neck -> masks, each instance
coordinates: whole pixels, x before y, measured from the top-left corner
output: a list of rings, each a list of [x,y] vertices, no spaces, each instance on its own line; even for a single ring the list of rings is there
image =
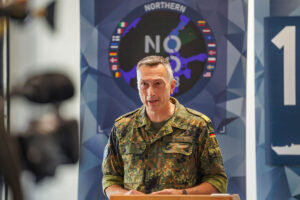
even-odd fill
[[[157,111],[149,110],[146,108],[146,111],[147,115],[152,122],[161,122],[170,118],[173,114],[175,110],[175,105],[172,103],[170,101],[166,109],[161,110]]]

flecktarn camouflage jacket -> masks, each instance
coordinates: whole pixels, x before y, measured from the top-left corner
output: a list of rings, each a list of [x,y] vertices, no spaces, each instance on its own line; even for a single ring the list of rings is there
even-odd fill
[[[221,153],[210,119],[201,113],[185,107],[178,103],[177,99],[171,98],[176,106],[174,114],[159,131],[155,131],[151,128],[150,121],[146,116],[144,106],[117,119],[111,133],[106,149],[102,166],[103,176],[102,184],[104,190],[111,185],[119,185],[129,190],[135,189],[145,193],[149,193],[167,188],[181,189],[188,188],[198,185],[203,182],[209,183],[223,193],[226,193],[228,180],[225,172]]]

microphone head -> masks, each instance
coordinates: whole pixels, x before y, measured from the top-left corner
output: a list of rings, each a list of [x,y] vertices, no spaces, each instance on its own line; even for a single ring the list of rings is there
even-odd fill
[[[32,77],[28,79],[19,93],[25,97],[29,100],[36,103],[57,103],[61,102],[70,98],[74,95],[74,87],[72,83],[69,78],[68,78],[64,75],[56,73],[48,73],[44,74],[38,75]]]
[[[27,4],[28,4],[27,0],[18,0],[11,3],[7,3],[2,6],[0,6],[0,16],[3,16],[10,17],[17,20],[23,20],[28,16],[29,12],[27,8]]]

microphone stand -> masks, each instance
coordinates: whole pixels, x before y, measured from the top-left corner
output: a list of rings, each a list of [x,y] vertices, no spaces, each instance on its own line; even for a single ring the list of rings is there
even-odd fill
[[[7,17],[2,17],[4,18],[0,18],[0,29],[2,33],[0,37],[0,96],[2,100],[6,99],[6,101],[1,101],[0,108],[0,134],[7,134],[5,130],[5,126],[7,130],[9,133],[9,97],[8,93],[9,89],[9,21]],[[4,181],[3,177],[1,177],[0,182],[0,200],[7,200],[8,198],[8,187],[6,183]],[[4,153],[6,152],[2,152],[0,153]]]
[[[11,137],[10,132],[10,64],[9,59],[10,55],[9,42],[9,17],[3,17],[3,15],[0,19],[0,166],[0,200],[8,200],[8,185],[9,185],[13,194],[13,200],[23,200],[23,196],[19,178],[20,178],[20,167],[19,158],[17,154],[15,144]],[[4,171],[1,178],[1,168]],[[8,170],[11,174],[5,174]],[[8,181],[4,182],[4,177]],[[0,0],[2,4],[4,0]],[[10,175],[14,173],[14,176]]]

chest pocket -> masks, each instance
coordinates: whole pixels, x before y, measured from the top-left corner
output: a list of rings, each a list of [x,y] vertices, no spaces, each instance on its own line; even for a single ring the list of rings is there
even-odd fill
[[[124,144],[120,144],[119,146],[123,161],[124,165],[124,181],[125,185],[128,184],[134,184],[129,187],[132,189],[136,189],[135,184],[141,183],[143,179],[143,170],[144,166],[143,161],[143,154],[146,148],[146,144],[144,143],[128,143]]]
[[[164,179],[162,179],[160,184],[164,185],[164,184],[174,188],[179,189],[191,187],[195,184],[196,180],[196,174],[197,169],[196,165],[196,161],[192,153],[195,152],[195,144],[192,137],[185,136],[165,138],[165,145],[163,149],[164,154],[164,158],[163,169],[165,175]]]
[[[188,156],[192,154],[193,150],[193,144],[192,137],[180,136],[182,137],[178,137],[168,138],[165,140],[166,144],[165,148],[163,150],[164,153],[175,153],[182,154]]]
[[[135,154],[141,154],[145,151],[146,147],[146,144],[144,143],[128,143],[124,144],[120,144],[120,152],[122,155]]]

